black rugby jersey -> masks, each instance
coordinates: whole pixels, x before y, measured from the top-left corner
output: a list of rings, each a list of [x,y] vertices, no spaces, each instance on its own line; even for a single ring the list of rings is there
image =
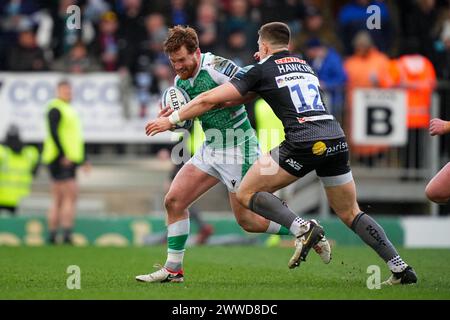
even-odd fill
[[[255,64],[242,68],[230,81],[243,96],[250,91],[258,93],[271,107],[276,115],[283,122],[286,140],[292,143],[302,145],[319,140],[326,140],[346,137],[340,125],[328,111],[323,102],[318,78],[310,66],[298,56],[285,51],[280,51]]]

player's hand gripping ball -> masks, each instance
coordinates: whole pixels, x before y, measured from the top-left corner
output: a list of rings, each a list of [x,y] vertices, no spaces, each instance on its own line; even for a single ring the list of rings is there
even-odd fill
[[[182,89],[178,87],[172,86],[163,91],[162,100],[161,102],[163,107],[170,107],[174,111],[178,111],[186,105],[190,100],[188,94]],[[178,123],[175,125],[175,129],[189,129],[192,125],[193,121],[190,119]]]

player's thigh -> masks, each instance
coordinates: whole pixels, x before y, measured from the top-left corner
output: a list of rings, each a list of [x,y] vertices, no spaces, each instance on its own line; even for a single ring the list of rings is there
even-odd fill
[[[171,184],[168,192],[166,198],[170,198],[169,200],[174,200],[187,206],[188,206],[196,200],[207,191],[220,181],[216,178],[201,170],[191,163],[188,163],[182,167],[175,177]]]
[[[324,187],[330,205],[339,217],[348,225],[359,212],[360,211],[357,203],[356,188],[349,163],[349,155],[346,142],[342,139],[337,139],[332,141],[328,141],[329,145],[327,153],[323,157],[320,165],[316,168],[316,172]],[[335,147],[337,145],[345,146],[340,148]]]
[[[330,206],[341,219],[345,222],[352,221],[352,218],[358,214],[360,210],[357,203],[356,192],[356,188],[353,180],[342,185],[331,186],[325,187],[327,198]]]
[[[325,187],[325,191],[327,195],[328,201],[331,207],[338,215],[347,213],[352,212],[356,202],[356,188],[355,183],[352,179],[352,181],[339,185],[335,186],[331,186]]]
[[[244,177],[238,189],[238,198],[241,203],[242,197],[248,197],[259,191],[274,192],[290,184],[298,179],[298,177],[291,174],[279,166],[277,162],[273,160],[269,154],[264,154],[252,165]]]

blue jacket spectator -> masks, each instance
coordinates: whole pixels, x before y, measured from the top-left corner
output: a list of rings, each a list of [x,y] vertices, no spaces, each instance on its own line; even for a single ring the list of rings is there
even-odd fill
[[[321,82],[321,89],[323,89],[328,96],[328,108],[338,120],[341,120],[343,104],[344,104],[344,87],[347,77],[343,67],[343,63],[341,58],[337,51],[331,47],[326,46],[317,39],[312,39],[307,42],[306,47],[307,47],[306,54],[310,64],[318,76]]]
[[[367,30],[370,32],[371,37],[376,45],[381,51],[386,52],[390,50],[392,39],[392,28],[390,18],[389,9],[383,1],[355,0],[350,3],[342,7],[338,15],[338,24],[345,49],[345,54],[350,55],[352,52],[352,40],[357,33],[362,30]],[[372,5],[378,6],[380,14],[380,29],[376,28],[368,30],[367,26],[368,18],[372,16],[373,12],[367,13],[367,8]]]

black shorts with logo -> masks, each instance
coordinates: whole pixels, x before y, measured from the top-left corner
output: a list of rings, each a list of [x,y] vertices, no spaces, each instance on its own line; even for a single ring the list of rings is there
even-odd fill
[[[60,158],[58,157],[57,159],[48,165],[49,170],[51,178],[58,181],[64,180],[73,179],[76,177],[76,172],[77,164],[73,164],[67,167],[63,166],[60,162]]]
[[[338,138],[338,139],[314,141],[310,143],[303,142],[299,147],[290,142],[285,140],[277,147],[271,150],[270,155],[279,165],[282,168],[292,175],[299,177],[303,177],[314,169],[319,177],[332,177],[344,175],[350,172],[348,143],[345,138]]]

